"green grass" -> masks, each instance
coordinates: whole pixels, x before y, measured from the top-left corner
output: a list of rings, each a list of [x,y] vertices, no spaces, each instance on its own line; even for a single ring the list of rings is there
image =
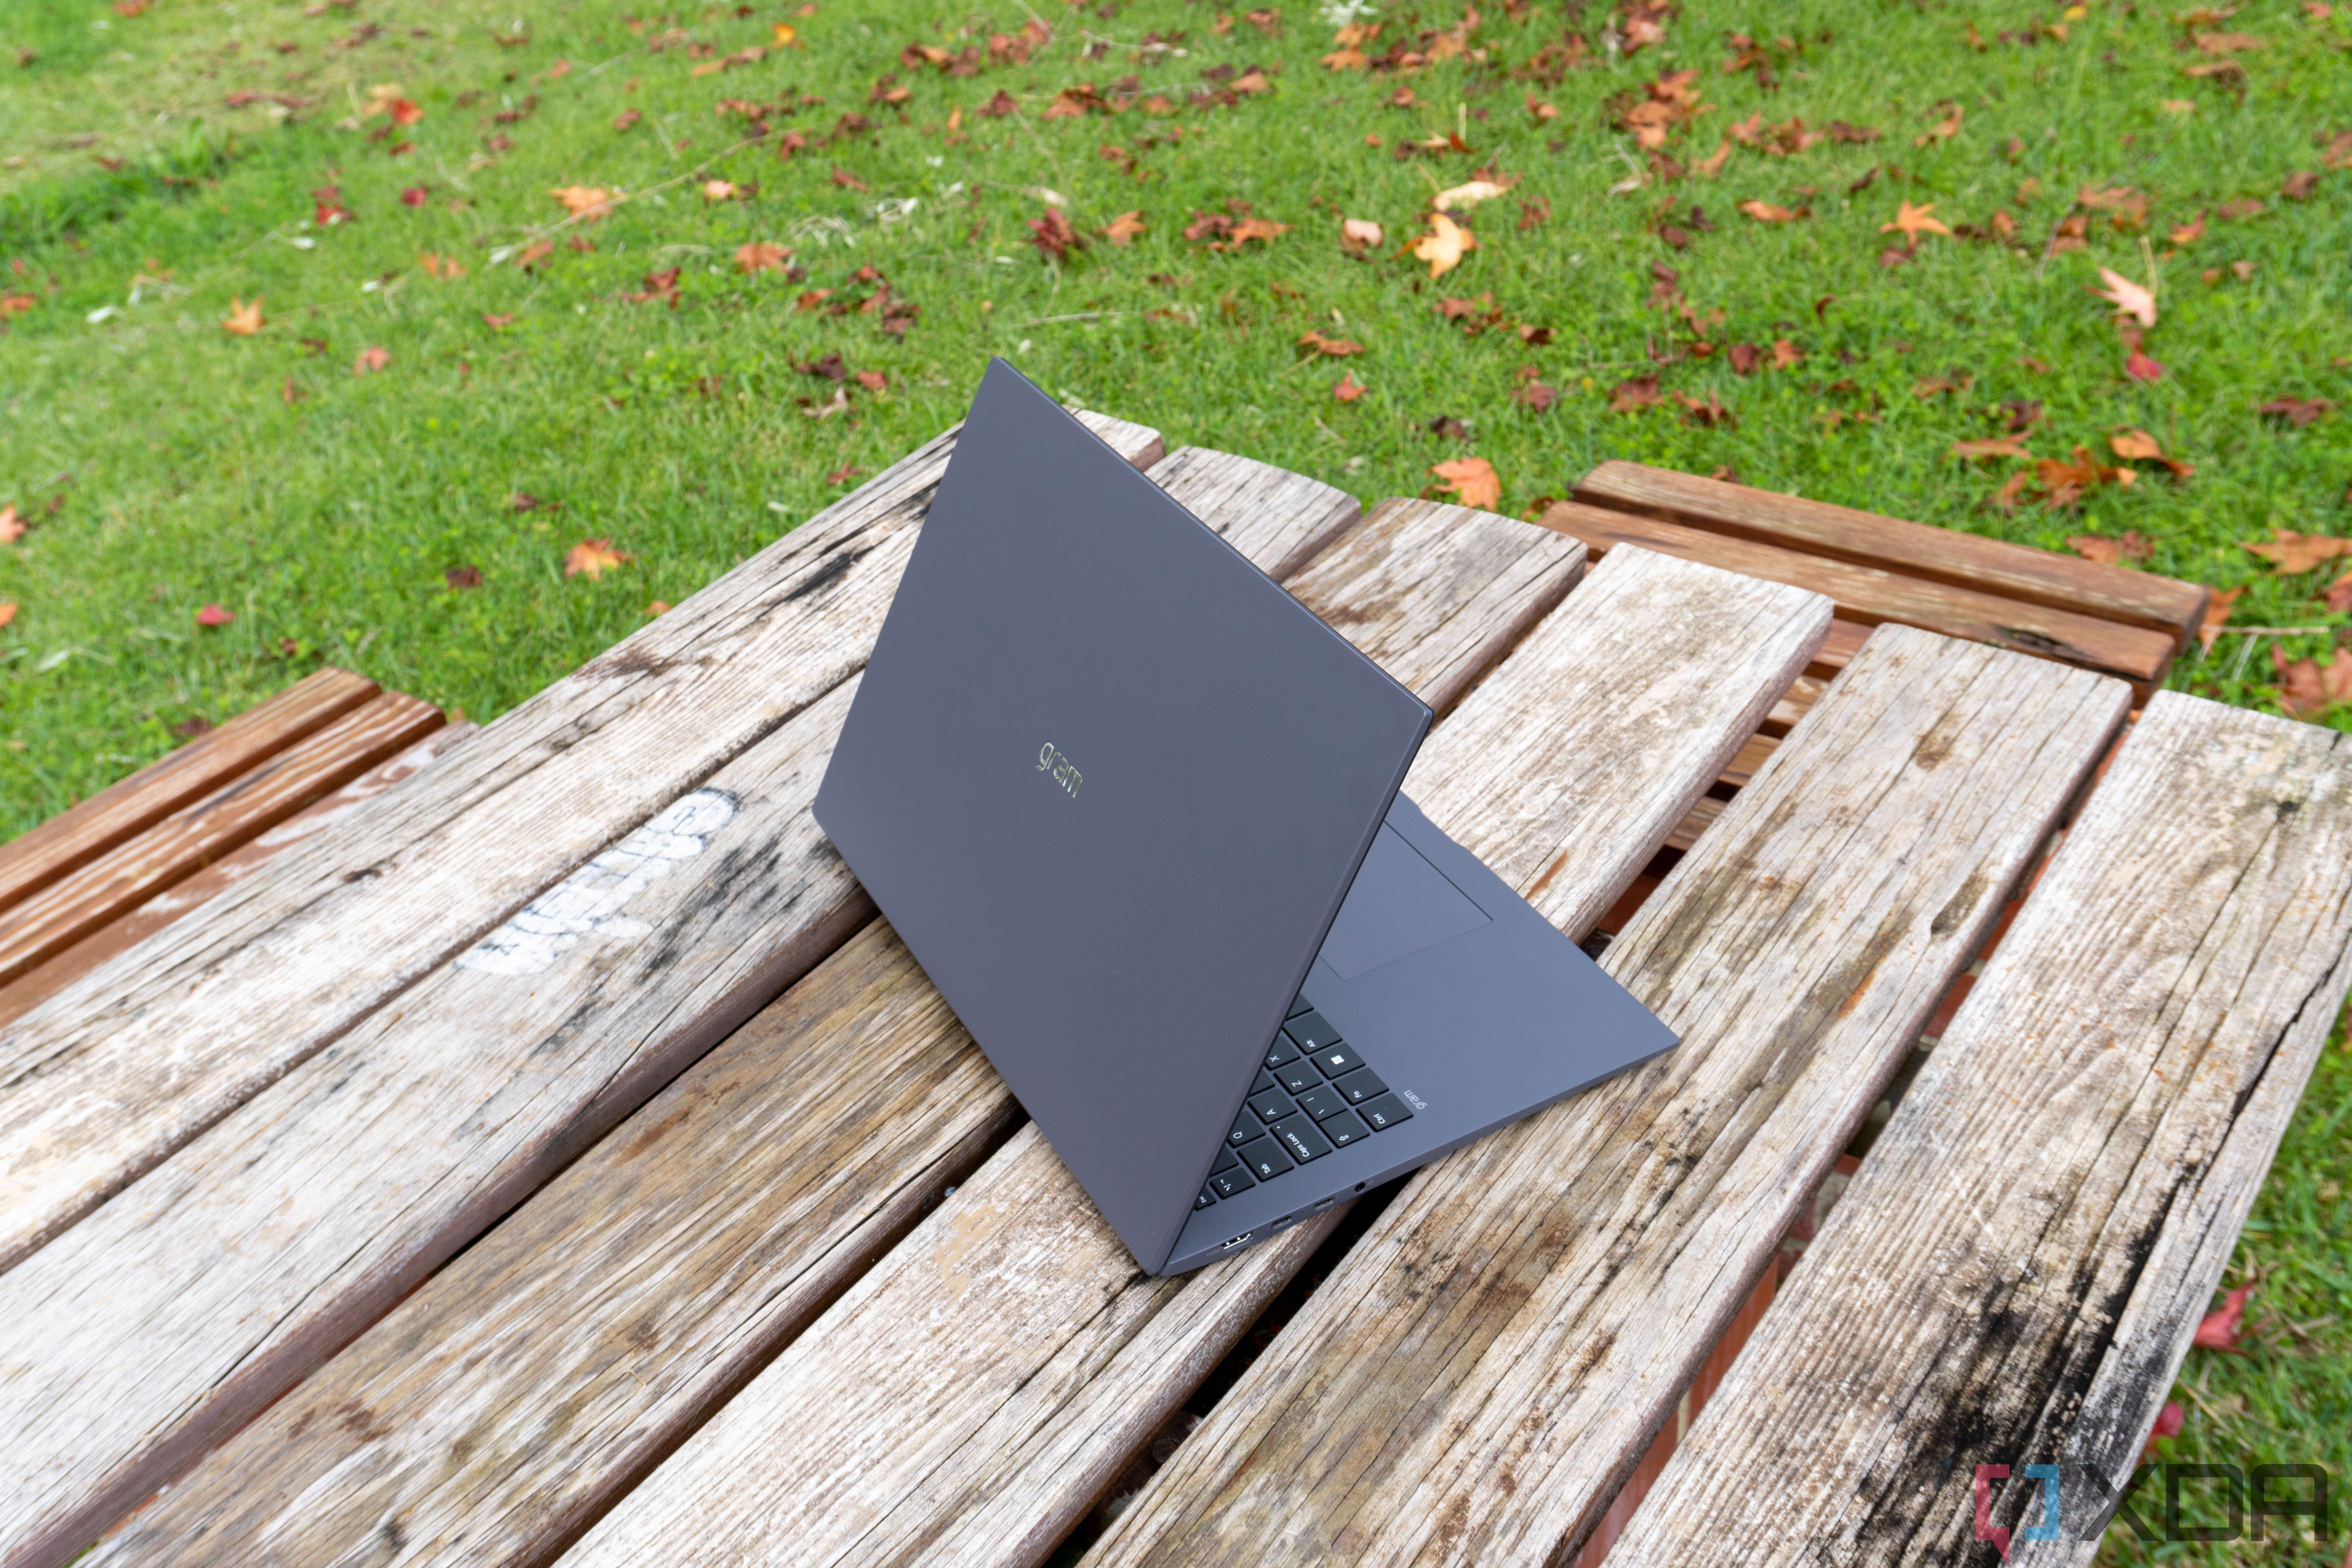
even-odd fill
[[[1422,490],[1447,458],[1487,458],[1517,512],[1612,456],[1643,459],[2058,549],[2071,533],[2145,535],[2151,569],[2237,589],[2240,625],[2321,627],[2282,645],[2315,656],[2352,624],[2318,602],[2331,570],[2280,578],[2239,545],[2279,529],[2345,532],[2352,410],[2296,429],[2255,411],[2281,395],[2352,403],[2352,173],[2323,170],[2318,138],[2352,126],[2352,6],[2316,19],[2293,0],[2252,0],[2220,26],[2261,37],[2240,82],[2189,78],[2190,28],[2157,5],[1950,7],[1820,0],[1767,8],[1696,0],[1668,22],[1665,43],[1612,63],[1602,6],[1491,5],[1465,57],[1399,76],[1327,72],[1333,32],[1303,0],[1282,0],[1276,33],[1181,0],[1043,8],[1055,34],[1030,60],[958,78],[898,63],[908,42],[958,49],[1029,19],[1022,0],[681,9],[635,33],[617,0],[357,0],[352,6],[163,0],[135,17],[94,0],[16,0],[0,12],[0,290],[36,298],[0,334],[0,498],[37,519],[1,569],[0,837],[22,830],[171,747],[173,725],[227,716],[325,661],[488,720],[765,543],[954,418],[992,352],[1066,398],[1320,477],[1368,499]],[[2340,1321],[2192,1374],[2248,1402],[2225,1422],[2196,1411],[2177,1447],[2247,1441],[2346,1459],[2344,1121],[2352,1089],[2338,1050],[2315,1082],[2240,1258],[2273,1266],[2256,1308]],[[2095,489],[2072,511],[1989,506],[2011,466],[1957,463],[1952,442],[1996,433],[2008,400],[2039,401],[2038,457],[2144,427],[2198,472]],[[1664,150],[1688,165],[1752,114],[1880,131],[1783,157],[1736,147],[1718,174],[1623,186],[1643,166],[1612,103],[1684,67],[1710,107]],[[1518,184],[1472,215],[1479,247],[1442,280],[1397,249],[1421,229],[1432,193],[1489,165]],[[1744,378],[1717,354],[1651,360],[1692,333],[1649,300],[1661,261],[1721,345],[1792,341],[1802,363]],[[2128,378],[2095,268],[2142,279],[2159,265],[2158,382]],[[2016,245],[1927,236],[1909,266],[1883,267],[1884,225],[1906,199],[1956,226],[2013,216]],[[2077,190],[2116,184],[2149,194],[2144,230],[2093,221],[2084,249],[2042,254]],[[2256,707],[2276,705],[2266,651],[2240,667],[2234,637],[2174,683]],[[1046,118],[1056,90],[1133,75],[1180,110]],[[859,297],[868,266],[920,312],[901,340],[869,315],[796,310],[804,289]],[[1234,201],[1290,229],[1235,254],[1181,237],[1192,215]],[[1675,405],[1610,414],[1611,388],[1654,369],[1666,393],[1720,398],[1737,423],[1694,425]],[[830,353],[888,379],[835,418],[806,417],[835,387],[793,368]],[[1436,302],[1491,293],[1507,320],[1552,330],[1541,344],[1448,323]],[[1374,48],[1459,21],[1459,5],[1389,3]],[[1187,102],[1210,68],[1259,65],[1272,89],[1229,104]],[[1091,245],[1054,265],[1030,239],[1054,191]],[[553,230],[571,184],[634,193],[610,217]],[[396,83],[425,115],[394,138],[361,113],[377,84]],[[631,558],[598,581],[563,574],[566,550],[604,537]],[[1722,68],[1735,31],[1766,37],[1776,87]],[[735,270],[737,246],[788,244],[806,279]],[[792,105],[751,145],[720,99]],[[798,44],[712,75],[694,67],[759,44],[789,20]],[[1556,80],[1528,74],[1570,28],[1592,53]],[[1399,141],[1459,130],[1475,153],[1396,158]],[[1360,258],[1339,244],[1341,216],[1381,222],[1387,243]],[[1296,356],[1307,328],[1366,345],[1345,362]],[[817,142],[855,112],[875,128],[778,159],[786,129]],[[354,220],[315,228],[313,192],[331,184]],[[269,324],[241,338],[218,324],[258,294]],[[1562,395],[1546,411],[1513,400],[1528,370]],[[1734,211],[1755,198],[1811,214],[1768,226]],[[1099,231],[1131,208],[1149,226],[1125,248]],[[751,200],[704,201],[710,177],[758,185]],[[676,266],[676,304],[629,298]],[[542,234],[558,247],[536,272],[512,264]],[[2205,235],[2174,250],[2166,234],[2203,210]],[[2294,170],[2322,174],[2309,200],[2281,197]],[[890,71],[910,93],[898,108],[868,100]],[[2067,28],[2031,45],[1999,40],[2040,20]],[[1343,368],[1370,389],[1349,405],[1329,395]],[[462,279],[428,276],[425,251],[462,263]],[[300,100],[226,106],[240,88]],[[1958,134],[1916,144],[1955,105]],[[1000,89],[1018,113],[976,113]]]

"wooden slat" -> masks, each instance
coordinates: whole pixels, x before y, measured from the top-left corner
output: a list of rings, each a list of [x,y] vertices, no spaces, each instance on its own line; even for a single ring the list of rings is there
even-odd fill
[[[877,928],[836,956],[616,1130],[577,1164],[150,1510],[106,1552],[108,1560],[195,1559],[227,1550],[291,1561],[331,1561],[395,1521],[414,1553],[533,1558],[605,1502],[803,1326],[915,1218],[922,1197],[961,1177],[1018,1115],[1017,1107],[898,943]],[[1385,571],[1349,573],[1313,601],[1419,689],[1458,680],[1465,650],[1489,643],[1462,618],[1475,605],[1494,628],[1520,621],[1520,603],[1493,591],[1501,580],[1538,599],[1582,551],[1515,520],[1417,507],[1381,529],[1372,560],[1410,552],[1447,589],[1398,605]],[[1186,486],[1214,481],[1214,505],[1183,495],[1213,524],[1264,515],[1271,497],[1290,496],[1307,528],[1331,492],[1243,458],[1193,459],[1175,477]],[[1255,1261],[1205,1331],[1244,1324],[1312,1242],[1304,1236]],[[616,1368],[613,1357],[651,1323],[659,1363]],[[365,1481],[321,1494],[321,1479],[365,1473]],[[745,1258],[759,1258],[760,1288],[740,1288]],[[357,1427],[333,1416],[347,1406],[373,1413]],[[552,1435],[545,1412],[560,1404],[572,1412]],[[776,851],[712,841],[739,858]],[[470,1462],[453,1473],[445,1457],[462,1446]],[[718,895],[758,899],[756,887]]]
[[[2168,692],[2153,700],[1762,1326],[1609,1560],[1612,1564],[1952,1563],[1976,1552],[1975,1466],[2008,1465],[1992,1522],[2013,1531],[2042,1520],[2041,1488],[2022,1465],[2060,1465],[2062,1542],[2011,1544],[2011,1560],[2090,1562],[2105,1498],[2128,1477],[2352,979],[2352,737]],[[2139,1516],[2154,1521],[2164,1505],[2141,1493]]]
[[[1681,1046],[1652,1064],[1450,1155],[1416,1176],[1090,1554],[1089,1564],[1519,1563],[1563,1559],[1593,1527],[1757,1281],[1801,1202],[1860,1121],[2123,714],[2126,689],[2113,680],[1902,627],[1880,632],[1606,952],[1602,963],[1680,1034]]]
[[[135,1502],[268,1405],[867,920],[873,909],[808,813],[856,682],[839,686],[462,954],[260,1094],[0,1280],[0,1417],[24,1482],[0,1502],[0,1563],[61,1563]],[[1257,509],[1284,498],[1326,503],[1339,492],[1244,458],[1217,466],[1232,504]],[[1257,486],[1230,484],[1235,467],[1265,476]]]
[[[376,695],[376,684],[351,672],[331,668],[320,670],[0,847],[0,910],[5,910],[258,764],[273,754]]]
[[[2178,649],[2199,626],[2209,590],[2202,585],[2046,552],[1985,537],[1622,460],[1607,460],[1589,473],[1573,492],[1580,502],[1633,512],[2016,599],[2165,630]]]
[[[1154,469],[1153,477],[1240,552],[1277,581],[1286,581],[1358,521],[1360,510],[1351,502],[1340,504],[1341,493],[1317,481],[1262,464],[1238,469],[1230,456],[1202,447],[1180,447]],[[1264,488],[1279,473],[1290,480],[1284,497],[1268,497]]]
[[[1144,1278],[1037,1136],[1013,1142],[584,1538],[567,1564],[789,1563],[1039,1563],[1218,1359],[1339,1212],[1180,1279]],[[1430,814],[1563,921],[1605,905],[1821,638],[1828,606],[1817,597],[1637,552],[1624,552],[1567,599],[1433,733],[1414,774]]]
[[[442,725],[444,718],[436,707],[404,694],[379,693],[202,797],[36,891],[7,910],[0,931],[0,984],[5,984],[102,928],[161,890],[182,880]]]
[[[93,972],[0,1033],[0,1268],[6,1268],[551,886],[560,878],[833,690],[863,667],[953,441],[950,431],[490,726],[425,778],[369,805],[343,830],[293,851],[125,956]],[[1088,415],[1122,453],[1146,457],[1160,448],[1156,432]]]
[[[1343,543],[1321,555],[1290,588],[1385,668],[1420,671],[1410,685],[1441,716],[1541,617],[1556,606],[1582,574],[1586,552],[1578,542],[1493,513],[1423,500],[1392,499],[1380,502]]]
[[[2136,682],[2144,696],[2164,671],[2176,646],[2170,634],[1828,557],[1805,553],[1629,512],[1559,501],[1538,521],[1585,542],[1598,554],[1622,542],[1826,594],[1836,601],[1838,616],[1853,623],[1906,625],[2122,676]]]
[[[461,721],[436,728],[415,743],[371,768],[219,859],[114,919],[100,930],[0,987],[0,1026],[5,1026],[75,980],[198,908],[229,886],[255,873],[273,857],[336,826],[362,805],[410,776],[478,727]]]

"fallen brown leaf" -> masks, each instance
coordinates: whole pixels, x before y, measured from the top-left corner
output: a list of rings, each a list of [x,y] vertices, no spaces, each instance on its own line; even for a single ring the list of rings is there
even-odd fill
[[[2290,395],[2273,399],[2259,405],[2258,412],[2263,416],[2282,417],[2293,427],[2301,428],[2313,424],[2335,406],[2330,400],[2320,398],[2296,398]]]
[[[736,248],[734,258],[738,270],[748,274],[769,270],[783,271],[785,263],[793,254],[791,248],[770,242],[749,242]]]
[[[632,558],[628,553],[614,548],[609,537],[580,541],[569,549],[562,562],[566,578],[585,574],[593,582],[599,581],[605,571],[616,568]]]
[[[1793,221],[1801,216],[1801,212],[1759,200],[1750,199],[1738,204],[1737,210],[1757,221],[1770,223],[1781,223]]]
[[[1493,510],[1499,510],[1502,498],[1501,479],[1490,463],[1485,458],[1471,457],[1449,460],[1433,466],[1429,471],[1444,482],[1437,488],[1454,492],[1459,503],[1466,507]]]
[[[1139,208],[1117,215],[1104,229],[1104,236],[1112,245],[1122,247],[1130,245],[1136,237],[1145,232],[1147,223],[1143,213]]]
[[[1618,413],[1657,405],[1664,401],[1656,374],[1651,374],[1622,381],[1612,388],[1609,412]]]
[[[1317,356],[1341,357],[1365,353],[1364,345],[1351,340],[1326,338],[1318,330],[1310,328],[1300,334],[1296,342],[1297,351],[1301,357]]]
[[[2323,596],[2326,606],[2332,613],[2340,614],[2352,613],[2352,572],[2347,572],[2329,585]]]
[[[605,188],[574,185],[551,189],[549,194],[561,203],[574,218],[586,222],[597,221],[611,212],[622,193]]]
[[[2308,658],[2290,663],[2278,645],[2273,644],[2272,656],[2280,682],[2280,703],[2291,715],[2314,719],[2340,703],[2352,702],[2352,650],[2331,648],[2329,663],[2324,666]]]
[[[392,361],[388,352],[379,346],[372,345],[362,349],[355,358],[352,368],[353,375],[362,375],[379,372],[387,367]]]
[[[446,584],[450,591],[472,590],[480,587],[483,580],[481,570],[476,564],[445,568],[444,577]]]
[[[1412,255],[1429,265],[1431,279],[1441,277],[1459,265],[1464,255],[1477,245],[1475,235],[1442,212],[1431,215],[1431,232],[1416,239],[1410,247]]]
[[[221,323],[223,330],[234,335],[249,336],[257,334],[266,325],[262,310],[263,297],[257,296],[249,304],[233,298],[231,313]]]
[[[1895,220],[1880,226],[1880,233],[1899,231],[1905,236],[1906,243],[1916,240],[1917,234],[1927,233],[1950,236],[1952,231],[1944,223],[1931,216],[1936,204],[1932,202],[1916,206],[1906,199],[1899,201],[1898,213]]]
[[[2201,653],[2209,655],[2229,620],[2233,604],[2247,591],[2243,586],[2234,589],[2210,591],[2201,619],[2199,633]]]
[[[1345,217],[1340,224],[1342,247],[1353,251],[1362,252],[1377,248],[1385,242],[1385,233],[1381,225],[1375,221]]]
[[[14,503],[0,505],[0,544],[14,544],[26,531],[29,525],[23,520]]]
[[[1345,403],[1355,401],[1362,395],[1368,388],[1354,379],[1351,372],[1344,374],[1340,380],[1333,384],[1332,395],[1335,400]]]
[[[2066,541],[2069,547],[2086,559],[2104,564],[2146,562],[2153,553],[2153,542],[2135,531],[2126,532],[2119,538],[2092,535],[2069,536]]]
[[[2032,459],[2032,454],[2026,447],[2022,437],[2012,435],[1986,438],[1954,441],[1949,456],[1965,460],[1979,460],[1995,458]]]
[[[2242,548],[2271,562],[2274,572],[2282,575],[2297,574],[2310,570],[2326,561],[2352,554],[2352,539],[2302,533],[2279,528],[2270,542],[2241,542]]]
[[[2102,265],[2097,270],[2106,288],[2085,289],[2114,303],[2119,314],[2132,316],[2144,327],[2152,327],[2156,324],[2158,313],[2154,291]]]

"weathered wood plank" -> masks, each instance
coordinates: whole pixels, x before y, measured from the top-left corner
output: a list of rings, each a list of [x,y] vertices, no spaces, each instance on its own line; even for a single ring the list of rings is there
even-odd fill
[[[1356,525],[1360,510],[1350,497],[1319,481],[1265,465],[1238,469],[1228,456],[1202,447],[1182,447],[1169,455],[1152,476],[1242,553],[1276,580],[1286,582],[1323,549]]]
[[[1610,1563],[1950,1563],[1976,1552],[1975,1466],[2008,1465],[1992,1522],[2014,1531],[2042,1520],[2041,1487],[2021,1467],[2061,1466],[2063,1541],[2011,1543],[2011,1560],[2089,1562],[2105,1499],[2130,1473],[2352,977],[2352,737],[2168,692],[2153,700],[1767,1319],[1610,1558]]]
[[[877,937],[851,947],[769,1010],[766,1022],[715,1051],[368,1334],[146,1511],[109,1556],[204,1557],[227,1549],[291,1561],[333,1560],[393,1522],[416,1554],[487,1553],[505,1561],[541,1554],[701,1418],[914,1220],[916,1198],[967,1172],[1018,1109],[896,942]],[[1499,576],[1539,596],[1575,552],[1552,535],[1515,521],[1447,510],[1384,531],[1384,548],[1416,553],[1447,591],[1381,608],[1386,577],[1358,573],[1316,601],[1414,683],[1455,681],[1465,648],[1489,642],[1456,613],[1475,605],[1497,627],[1520,619],[1518,604],[1492,591]],[[1187,464],[1179,482],[1216,484],[1213,525],[1301,494],[1298,477],[1231,457]],[[886,1118],[857,1096],[811,1101],[810,1077],[929,1087],[894,1098]],[[613,1347],[657,1322],[661,1366],[616,1371]],[[1262,1260],[1219,1310],[1235,1331],[1255,1313]],[[774,846],[715,837],[707,851],[744,860],[785,858]],[[124,1195],[118,1208],[215,1142],[238,1117]],[[403,1001],[409,1028],[424,1027],[433,1005],[423,986]],[[824,1173],[823,1224],[793,1196]],[[761,1289],[730,1291],[745,1257],[761,1258]],[[367,1479],[321,1497],[320,1479],[363,1473]],[[110,1210],[58,1245],[76,1254]],[[1510,540],[1547,571],[1514,571]],[[572,1409],[559,1435],[544,1419],[554,1403]],[[1308,491],[1297,514],[1313,523],[1323,500]],[[347,1406],[373,1412],[357,1427],[334,1416]],[[766,897],[758,887],[721,891],[730,900]],[[709,1181],[714,1163],[730,1172],[721,1189]]]
[[[1836,601],[1839,616],[1856,623],[1907,625],[2123,676],[2146,689],[2163,673],[2175,649],[2174,638],[2166,632],[1910,576],[1837,558],[1806,553],[1633,513],[1558,501],[1538,521],[1584,541],[1598,554],[1622,541],[1826,594]]]
[[[6,1268],[542,892],[565,873],[824,696],[863,666],[954,439],[950,431],[493,724],[428,776],[373,804],[342,831],[299,849],[0,1031],[0,1269]],[[1157,433],[1089,415],[1122,453],[1145,457],[1160,448]]]
[[[267,758],[376,695],[379,688],[363,677],[331,667],[317,672],[69,809],[0,847],[0,910],[6,909],[260,763]]]
[[[1517,1563],[1565,1558],[1597,1521],[1762,1272],[1801,1201],[1843,1146],[2124,712],[2121,683],[1905,628],[1882,629],[1608,950],[1603,963],[1682,1036],[1680,1047],[1644,1068],[1453,1154],[1418,1174],[1090,1555],[1089,1563]]]
[[[0,1429],[12,1431],[25,1481],[0,1507],[0,1563],[58,1562],[278,1396],[840,942],[873,910],[807,812],[855,689],[854,679],[838,687],[476,944],[261,1093],[0,1281]],[[1298,477],[1230,457],[1188,473],[1221,476],[1230,505],[1298,495]],[[1235,470],[1264,476],[1258,486],[1232,484]]]
[[[1144,1278],[1039,1138],[1024,1134],[998,1153],[774,1363],[618,1504],[565,1560],[577,1567],[664,1560],[691,1562],[1034,1563],[1043,1560],[1313,1248],[1308,1226],[1178,1280]],[[1585,584],[1434,731],[1415,773],[1430,813],[1514,882],[1540,881],[1539,908],[1573,921],[1628,879],[1821,639],[1829,607],[1818,597],[1629,550]],[[1431,617],[1444,646],[1467,646],[1440,618]]]
[[[1408,657],[1422,674],[1408,684],[1442,716],[1538,620],[1555,607],[1582,574],[1587,552],[1578,542],[1497,514],[1423,500],[1391,499],[1379,503],[1345,542],[1323,553],[1290,587],[1385,668]]]
[[[1605,460],[1576,487],[1575,499],[1591,505],[1624,510],[2026,601],[2163,629],[2181,647],[2200,623],[2208,592],[2203,585],[2046,552],[1993,539],[1622,460]]]
[[[416,743],[363,773],[226,856],[116,918],[97,931],[0,987],[0,1026],[5,1026],[76,979],[203,905],[232,884],[252,875],[276,855],[335,826],[357,808],[413,774],[478,728],[464,721],[436,728]]]
[[[0,923],[0,986],[95,932],[157,892],[190,875],[442,725],[444,718],[433,705],[399,693],[380,693],[257,763],[216,792],[189,804],[19,900]]]

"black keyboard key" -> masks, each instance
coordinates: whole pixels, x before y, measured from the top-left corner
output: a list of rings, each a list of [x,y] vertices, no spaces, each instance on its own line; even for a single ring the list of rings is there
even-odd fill
[[[1268,1180],[1292,1170],[1293,1163],[1273,1136],[1258,1138],[1240,1151],[1241,1158],[1249,1173],[1260,1181]]]
[[[1288,1096],[1276,1089],[1250,1097],[1248,1103],[1262,1122],[1270,1123],[1293,1113],[1295,1107]]]
[[[1360,1104],[1388,1091],[1388,1086],[1368,1068],[1362,1068],[1333,1080],[1331,1087],[1342,1093],[1349,1104]]]
[[[1382,1094],[1357,1107],[1363,1119],[1374,1131],[1384,1131],[1412,1118],[1412,1112],[1393,1094]]]
[[[1312,1117],[1300,1113],[1276,1123],[1272,1129],[1286,1149],[1297,1162],[1303,1164],[1329,1152],[1333,1145],[1317,1131]]]
[[[1343,1037],[1319,1013],[1310,1009],[1306,1013],[1287,1020],[1283,1028],[1302,1053],[1309,1053],[1326,1045],[1337,1043]]]
[[[1296,1058],[1275,1071],[1275,1077],[1283,1088],[1293,1093],[1299,1093],[1319,1086],[1323,1080],[1313,1066],[1304,1058]]]
[[[1346,1111],[1349,1102],[1334,1087],[1326,1085],[1310,1089],[1298,1097],[1298,1104],[1319,1122]]]
[[[1294,998],[1286,1016],[1293,1017],[1310,1009],[1311,1005],[1302,995]]]
[[[1298,1059],[1299,1054],[1296,1047],[1278,1030],[1276,1036],[1265,1058],[1265,1067],[1269,1069],[1276,1069]]]
[[[1336,1079],[1363,1066],[1362,1058],[1349,1046],[1340,1044],[1318,1048],[1311,1058],[1328,1079]]]
[[[1196,1212],[1212,1205],[1216,1200],[1215,1195],[1209,1186],[1205,1186],[1197,1196],[1193,1206]]]
[[[1236,1149],[1260,1134],[1262,1127],[1246,1106],[1237,1118],[1236,1121],[1229,1131],[1227,1141],[1228,1147]]]
[[[1221,1150],[1212,1168],[1212,1174],[1239,1167],[1240,1161],[1230,1146]]]
[[[1343,1110],[1338,1115],[1318,1123],[1318,1130],[1329,1139],[1335,1147],[1344,1147],[1369,1135],[1364,1124],[1355,1112]]]
[[[1209,1185],[1219,1196],[1230,1198],[1255,1186],[1255,1182],[1249,1171],[1238,1163],[1233,1169],[1214,1173],[1209,1179]]]

